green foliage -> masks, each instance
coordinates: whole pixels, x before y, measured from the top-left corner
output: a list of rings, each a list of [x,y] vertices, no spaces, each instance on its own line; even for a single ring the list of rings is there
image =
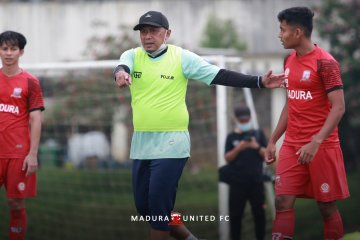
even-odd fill
[[[359,43],[360,39],[360,1],[349,1],[325,0],[320,10],[317,22],[319,26],[318,30],[321,36],[329,40],[332,54],[341,62],[343,73],[348,74],[355,73],[360,74],[360,47]],[[349,81],[354,80],[350,78]]]
[[[317,19],[318,29],[321,36],[329,41],[331,46],[331,52],[335,58],[339,61],[341,65],[348,106],[348,109],[352,115],[350,123],[354,126],[360,127],[360,101],[357,100],[360,93],[360,83],[358,80],[360,77],[360,24],[360,1],[349,1],[325,0],[319,11],[319,18]]]
[[[242,51],[246,49],[246,44],[240,40],[236,27],[232,21],[233,20],[222,20],[217,17],[212,13],[209,18],[201,44],[203,47],[212,48],[232,48],[237,50]]]
[[[119,31],[113,34],[102,36],[97,35],[92,37],[88,40],[85,52],[85,55],[89,56],[98,60],[118,59],[122,53],[126,50],[136,47],[138,44],[135,39],[133,35],[134,35],[132,27],[125,25],[119,25]],[[98,23],[93,26],[99,28],[103,28],[108,25],[104,23]]]
[[[50,80],[43,84],[46,91],[52,91],[51,95],[47,96],[53,98],[53,103],[48,112],[45,112],[45,116],[47,124],[58,123],[73,125],[73,124],[80,125],[103,125],[107,126],[112,124],[112,118],[115,106],[120,103],[118,94],[119,92],[111,78],[111,71],[105,72],[87,71],[87,74],[83,76],[78,74],[71,74],[64,76],[64,78],[58,81]]]
[[[344,86],[346,106],[346,113],[340,125],[340,133],[342,137],[343,147],[345,155],[345,160],[354,162],[349,167],[354,168],[359,167],[360,157],[360,151],[356,143],[360,134],[360,101],[358,96],[360,95],[360,33],[360,1],[356,0],[324,0],[322,5],[318,10],[316,23],[320,36],[328,40],[331,46],[331,53],[339,62],[341,66]]]
[[[124,94],[125,91],[121,91],[116,86],[112,77],[112,70],[89,70],[82,70],[72,71],[62,76],[59,76],[55,79],[50,77],[41,79],[41,83],[44,95],[48,99],[46,103],[46,111],[44,111],[44,124],[42,130],[42,141],[49,139],[57,139],[61,145],[61,149],[66,150],[68,143],[68,137],[75,133],[82,133],[90,131],[103,131],[110,140],[110,137],[115,115],[120,107],[126,106],[126,114],[123,119],[124,123],[130,126],[131,116],[129,102],[130,104],[129,94]]]

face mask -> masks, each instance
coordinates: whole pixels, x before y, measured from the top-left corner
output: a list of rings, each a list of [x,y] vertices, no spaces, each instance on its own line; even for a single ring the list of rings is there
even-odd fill
[[[146,51],[148,55],[154,58],[155,57],[159,54],[164,50],[165,50],[167,46],[164,42],[157,50],[151,53],[150,53]]]
[[[246,123],[238,123],[237,122],[236,127],[243,132],[246,132],[251,130],[252,128],[252,122],[250,121]]]
[[[154,58],[155,57],[161,53],[161,52],[165,50],[167,46],[166,43],[166,37],[167,33],[166,31],[165,37],[163,42],[158,49],[151,53],[147,52],[144,48],[144,51],[146,51],[148,55]]]

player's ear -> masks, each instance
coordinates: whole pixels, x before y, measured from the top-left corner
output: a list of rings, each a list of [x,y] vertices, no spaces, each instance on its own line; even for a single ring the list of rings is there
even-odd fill
[[[171,33],[171,29],[168,29],[166,33],[166,40],[170,37]]]
[[[298,27],[296,27],[295,32],[296,39],[297,38],[299,38],[303,36],[304,34],[304,30],[302,28]]]
[[[21,57],[24,53],[24,49],[21,49],[20,51],[20,55]]]

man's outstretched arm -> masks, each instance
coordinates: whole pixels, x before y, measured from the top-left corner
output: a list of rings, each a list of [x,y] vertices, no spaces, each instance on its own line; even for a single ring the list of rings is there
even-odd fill
[[[224,69],[221,69],[215,77],[211,83],[211,84],[229,86],[233,87],[246,88],[275,88],[279,87],[283,84],[284,78],[284,74],[272,74],[272,71],[268,71],[264,76],[258,76],[248,75],[237,72]]]

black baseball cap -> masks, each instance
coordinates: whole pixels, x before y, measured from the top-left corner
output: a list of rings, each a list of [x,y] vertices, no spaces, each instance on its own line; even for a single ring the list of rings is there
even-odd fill
[[[149,11],[140,17],[139,22],[133,29],[134,30],[139,30],[143,27],[147,25],[158,27],[162,27],[166,29],[169,29],[169,24],[167,19],[165,15],[164,16],[161,12],[155,11]]]

